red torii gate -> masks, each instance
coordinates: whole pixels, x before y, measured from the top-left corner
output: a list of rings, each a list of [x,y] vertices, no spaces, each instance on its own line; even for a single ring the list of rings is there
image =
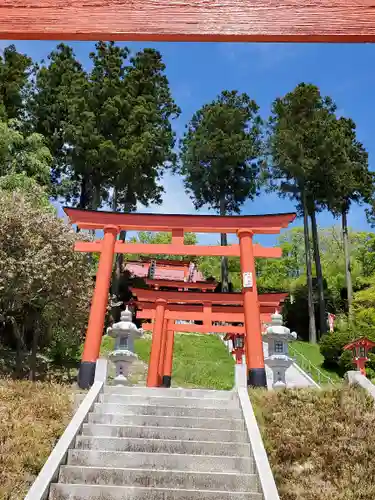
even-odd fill
[[[121,213],[75,209],[67,207],[63,209],[72,223],[83,229],[104,231],[104,239],[94,242],[77,242],[75,246],[76,251],[100,253],[100,257],[83,353],[78,378],[80,388],[86,388],[93,384],[96,361],[99,355],[108,298],[114,253],[130,253],[188,255],[239,256],[243,281],[243,292],[245,335],[248,375],[248,384],[254,386],[266,386],[266,379],[261,334],[260,313],[256,286],[255,265],[255,257],[281,257],[281,248],[265,248],[252,242],[254,234],[276,234],[295,219],[296,213],[242,216],[174,215],[150,214],[125,214]],[[228,246],[202,246],[184,245],[184,232],[238,234],[239,244]],[[121,230],[132,231],[147,230],[157,232],[172,232],[172,244],[155,244],[125,243],[116,240],[118,234]],[[166,303],[162,300],[156,305],[156,314],[161,316]]]
[[[148,372],[147,385],[152,387],[162,385],[170,388],[171,381],[173,358],[174,332],[221,333],[230,333],[244,335],[246,329],[242,326],[224,325],[213,325],[212,322],[239,323],[244,323],[245,319],[243,308],[243,295],[239,293],[177,292],[149,290],[132,288],[132,293],[137,299],[137,305],[140,309],[137,313],[137,318],[154,320],[154,323],[147,323],[142,325],[145,330],[149,330],[153,332],[151,353]],[[286,298],[287,293],[271,293],[258,295],[261,323],[269,322],[272,314]],[[203,321],[203,325],[189,324],[176,324],[175,320],[190,320]],[[163,316],[156,314],[156,305],[164,300]]]

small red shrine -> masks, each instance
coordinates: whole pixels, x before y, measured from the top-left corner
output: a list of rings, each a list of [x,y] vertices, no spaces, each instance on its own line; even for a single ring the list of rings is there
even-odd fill
[[[375,342],[373,342],[366,337],[362,337],[344,346],[343,350],[352,350],[353,358],[353,363],[357,366],[357,370],[361,372],[362,375],[366,376],[365,365],[368,360],[368,352],[375,346]]]
[[[148,257],[142,257],[136,260],[128,260],[125,265],[125,270],[129,271],[134,276],[144,279],[147,285],[154,290],[162,289],[193,290],[200,290],[204,292],[208,290],[213,291],[217,286],[216,280],[205,280],[204,276],[198,269],[195,263],[189,260],[155,259]]]
[[[255,258],[274,258],[281,257],[281,249],[263,247],[253,242],[253,237],[257,234],[277,234],[295,219],[295,213],[242,216],[183,215],[119,213],[65,208],[64,210],[71,222],[81,229],[104,231],[104,239],[93,242],[76,241],[75,247],[76,251],[100,253],[99,262],[82,359],[79,372],[78,383],[81,388],[86,388],[92,385],[95,375],[96,360],[98,359],[106,314],[114,254],[118,253],[158,255],[162,254],[173,255],[234,256],[240,257],[242,280],[242,304],[244,325],[241,332],[232,333],[244,333],[248,383],[252,386],[267,387],[262,340],[261,312],[256,283]],[[165,328],[167,324],[165,314],[168,302],[161,295],[156,301],[148,376],[148,386],[157,386],[161,384],[162,348]],[[184,232],[237,234],[240,243],[227,246],[184,245]],[[172,242],[168,244],[149,244],[120,242],[117,238],[121,230],[132,231],[172,232]],[[206,292],[202,292],[207,302]]]

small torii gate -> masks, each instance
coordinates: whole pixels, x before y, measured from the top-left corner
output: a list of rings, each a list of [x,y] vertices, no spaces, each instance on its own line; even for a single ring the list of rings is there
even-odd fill
[[[288,213],[264,215],[232,216],[145,214],[135,213],[126,214],[121,213],[76,209],[66,207],[64,210],[71,222],[81,229],[96,230],[103,230],[104,236],[102,240],[91,242],[80,241],[75,244],[76,251],[100,253],[100,257],[82,359],[79,371],[78,381],[80,388],[88,388],[94,381],[96,361],[99,357],[114,257],[114,253],[143,254],[197,255],[210,256],[239,256],[242,276],[246,356],[249,385],[265,387],[267,383],[264,362],[261,332],[260,311],[256,284],[255,265],[255,258],[262,257],[272,258],[281,257],[281,248],[266,248],[253,243],[253,235],[258,234],[278,234],[282,228],[286,228],[296,217],[296,213]],[[184,232],[238,234],[239,244],[223,246],[184,245]],[[128,243],[116,241],[120,230],[135,231],[172,232],[172,244],[154,244]],[[157,302],[156,312],[160,316],[162,304]]]
[[[137,299],[137,319],[152,319],[155,323],[146,323],[142,325],[144,329],[152,331],[152,345],[148,372],[147,385],[151,387],[161,386],[170,387],[173,361],[174,333],[177,331],[181,332],[212,333],[232,333],[244,335],[245,330],[244,326],[231,325],[230,323],[244,323],[245,319],[243,308],[243,293],[217,293],[184,291],[180,292],[171,291],[161,291],[132,288],[132,293]],[[258,295],[261,323],[269,323],[272,314],[286,298],[287,293],[271,293]],[[202,321],[203,325],[189,324],[175,324],[176,320],[188,320]],[[225,322],[227,325],[213,325],[212,322]]]

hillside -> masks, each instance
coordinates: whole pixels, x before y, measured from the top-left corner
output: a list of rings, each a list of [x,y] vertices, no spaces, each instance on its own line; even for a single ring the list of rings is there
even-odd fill
[[[178,334],[175,336],[173,368],[172,386],[181,387],[193,387],[197,388],[201,387],[213,389],[221,389],[228,390],[232,388],[234,383],[234,362],[224,345],[219,338],[213,335],[194,335]],[[151,344],[151,339],[140,339],[135,342],[135,349],[141,360],[148,362]]]
[[[21,500],[46,460],[54,444],[65,428],[70,419],[72,412],[73,388],[69,386],[37,382],[15,381],[4,379],[0,380],[0,500]]]
[[[327,390],[304,389],[275,392],[251,391],[251,396],[261,428],[267,451],[280,493],[281,500],[373,500],[375,496],[375,416],[373,400],[360,389],[342,386],[338,388]]]

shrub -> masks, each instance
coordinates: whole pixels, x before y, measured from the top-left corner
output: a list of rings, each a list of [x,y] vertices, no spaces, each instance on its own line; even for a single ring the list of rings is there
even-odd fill
[[[373,330],[363,329],[354,325],[350,328],[346,325],[332,333],[329,333],[323,336],[320,342],[320,350],[325,360],[324,364],[328,367],[335,369],[342,376],[346,371],[354,369],[351,352],[342,350],[344,346],[354,340],[365,336],[374,341],[375,341],[375,333]],[[368,370],[368,374],[371,374],[372,370],[375,370],[375,353],[369,353],[369,360],[366,366],[366,370]]]
[[[341,331],[339,330],[331,333],[328,333],[323,336],[320,342],[320,350],[325,360],[325,364],[328,366],[338,365],[341,356],[343,352],[343,347],[356,337],[353,334],[350,330],[345,330]]]

